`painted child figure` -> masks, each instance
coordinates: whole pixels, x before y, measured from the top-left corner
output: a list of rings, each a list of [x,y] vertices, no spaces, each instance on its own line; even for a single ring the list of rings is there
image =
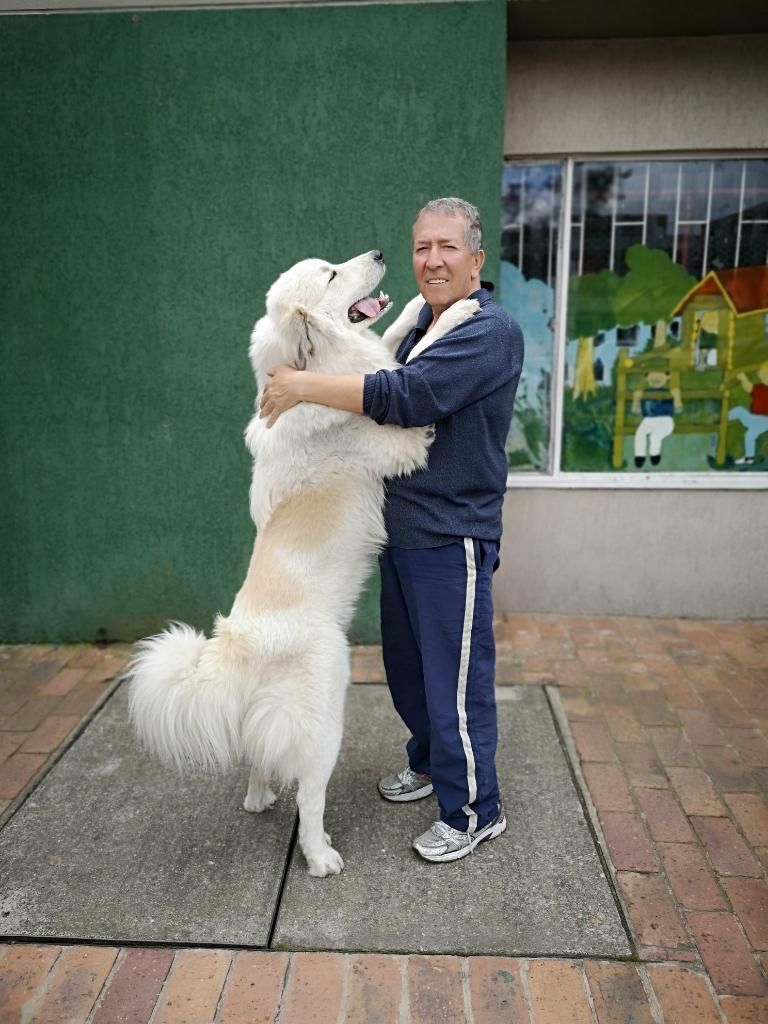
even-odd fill
[[[663,370],[653,370],[645,374],[646,388],[639,388],[633,393],[632,412],[643,417],[635,432],[634,439],[634,459],[636,468],[641,468],[645,464],[646,455],[650,455],[650,463],[655,466],[661,463],[662,441],[674,432],[674,414],[682,410],[683,404],[679,387],[669,387],[670,374]],[[649,397],[648,392],[657,392]]]
[[[755,462],[757,439],[768,430],[768,360],[760,365],[757,371],[758,382],[752,382],[744,372],[738,374],[738,378],[744,389],[750,396],[750,409],[738,405],[731,409],[728,416],[729,421],[738,420],[744,427],[746,432],[744,436],[744,455],[735,461],[735,465],[749,465]]]

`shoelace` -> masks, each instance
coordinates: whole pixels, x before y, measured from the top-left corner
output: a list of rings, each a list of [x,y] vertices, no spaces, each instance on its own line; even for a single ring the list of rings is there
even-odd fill
[[[432,831],[442,837],[447,837],[453,839],[458,842],[460,842],[462,837],[466,837],[466,834],[459,831],[448,825],[441,820],[436,822],[432,826]]]
[[[466,833],[457,830],[440,820],[432,825],[432,831],[442,837],[452,839],[460,845],[462,840],[466,838]],[[474,846],[470,850],[470,855],[474,855]]]

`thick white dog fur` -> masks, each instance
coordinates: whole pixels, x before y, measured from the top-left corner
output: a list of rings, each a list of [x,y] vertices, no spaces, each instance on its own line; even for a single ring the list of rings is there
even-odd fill
[[[339,873],[344,863],[323,828],[326,788],[340,749],[345,695],[350,673],[346,633],[373,554],[385,543],[383,478],[411,472],[426,465],[432,428],[378,425],[367,417],[304,403],[283,414],[271,429],[256,411],[244,434],[254,462],[249,505],[257,533],[248,573],[228,616],[217,616],[211,639],[180,623],[142,642],[130,668],[130,716],[144,744],[165,763],[222,770],[244,761],[252,766],[244,809],[259,813],[274,804],[273,777],[283,784],[298,780],[299,842],[312,875]],[[350,323],[348,309],[378,286],[385,268],[373,252],[334,266],[318,258],[302,261],[282,275],[267,293],[266,315],[256,323],[251,337],[250,357],[260,393],[265,385],[267,368],[283,363],[329,373],[364,373],[395,366],[392,354],[415,322],[424,300],[416,297],[381,338],[367,329],[376,317],[357,325]],[[466,299],[449,308],[429,333],[430,343],[478,311],[478,303]]]

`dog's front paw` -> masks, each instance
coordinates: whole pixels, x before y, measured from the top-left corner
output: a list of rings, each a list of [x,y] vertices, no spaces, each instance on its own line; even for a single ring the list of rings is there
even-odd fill
[[[401,442],[398,461],[394,475],[406,475],[423,468],[427,465],[428,451],[435,437],[435,428],[433,424],[428,426],[407,428],[401,432]]]
[[[446,332],[460,325],[477,313],[481,308],[479,302],[473,299],[463,299],[452,304],[440,317],[438,322],[439,328]]]
[[[260,813],[272,807],[276,801],[277,795],[268,787],[259,794],[253,795],[249,792],[244,799],[243,806],[244,810],[253,813]]]
[[[309,868],[309,874],[315,877],[325,877],[330,874],[336,874],[340,873],[344,866],[343,860],[339,853],[329,845],[322,850],[314,852],[311,854],[305,854]]]
[[[418,294],[408,302],[401,312],[398,318],[402,326],[411,329],[416,326],[420,313],[424,306],[425,302],[422,296]]]
[[[417,295],[407,303],[393,324],[384,332],[383,338],[384,344],[390,347],[399,343],[417,324],[420,313],[424,306],[424,300],[421,295]]]

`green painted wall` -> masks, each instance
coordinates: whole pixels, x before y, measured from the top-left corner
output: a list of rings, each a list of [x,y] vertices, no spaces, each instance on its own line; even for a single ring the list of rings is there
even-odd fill
[[[0,321],[0,639],[10,642],[138,638],[176,618],[207,629],[216,610],[227,611],[247,566],[254,532],[246,509],[250,464],[241,439],[255,396],[246,350],[252,324],[263,312],[263,294],[278,272],[307,255],[339,260],[373,247],[382,248],[390,268],[385,285],[399,303],[410,297],[409,221],[422,202],[438,194],[460,194],[478,203],[488,226],[491,257],[496,257],[505,73],[504,4],[478,0],[445,4],[119,13],[0,18],[0,115],[5,141],[0,158],[2,235]],[[352,633],[357,642],[377,639],[374,584],[364,598]]]

